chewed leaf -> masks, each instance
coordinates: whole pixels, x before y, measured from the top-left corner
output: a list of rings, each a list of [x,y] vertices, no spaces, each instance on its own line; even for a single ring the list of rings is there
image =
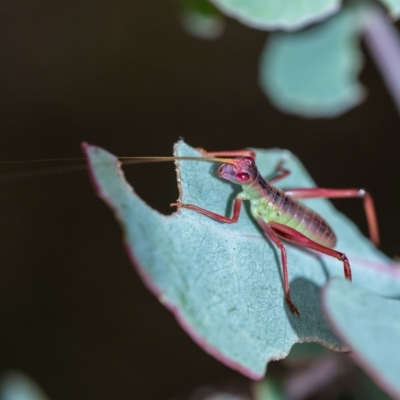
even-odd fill
[[[346,7],[340,13],[318,25],[307,29],[301,32],[289,33],[278,33],[271,35],[261,56],[260,65],[260,85],[274,104],[283,111],[307,117],[331,117],[339,115],[360,103],[364,97],[364,90],[358,81],[357,76],[362,64],[362,57],[359,47],[359,37],[362,26],[362,18],[359,7]]]
[[[351,354],[354,358],[384,390],[388,391],[394,398],[400,398],[400,359],[398,352],[400,333],[400,300],[383,298],[369,291],[344,281],[332,280],[323,291],[324,308],[336,332],[349,346],[352,350]]]
[[[291,30],[298,29],[316,21],[321,20],[334,13],[339,9],[341,1],[337,0],[253,0],[211,0],[221,11],[245,24],[258,29],[284,29]]]
[[[398,19],[400,16],[400,0],[381,0],[382,3],[388,8],[390,15],[396,19]]]
[[[293,316],[285,305],[279,257],[275,248],[266,240],[245,208],[236,224],[225,225],[192,211],[184,209],[170,216],[162,215],[145,204],[134,192],[126,181],[115,157],[102,149],[86,145],[85,149],[93,182],[98,195],[110,206],[123,228],[125,245],[133,263],[144,282],[166,307],[173,312],[178,321],[194,340],[208,352],[228,365],[253,378],[262,378],[268,361],[285,357],[294,343],[305,341],[317,341],[330,348],[341,349],[341,344],[325,320],[320,307],[319,290],[331,276],[343,277],[343,266],[338,260],[319,256],[287,244],[292,299],[301,313],[301,318]],[[393,278],[395,270],[387,265],[390,261],[368,241],[349,220],[335,210],[327,200],[311,200],[306,202],[327,219],[338,235],[338,248],[347,253],[352,263],[354,280],[359,284],[389,295],[400,295],[400,286]],[[181,202],[194,204],[221,214],[226,214],[226,206],[237,188],[215,177],[215,166],[207,162],[179,161],[178,166]],[[257,163],[262,174],[271,174],[279,161],[286,160],[286,165],[293,173],[283,181],[286,187],[299,187],[316,186],[297,159],[287,151],[275,150],[257,150]],[[180,141],[175,150],[178,156],[201,156],[198,152]]]

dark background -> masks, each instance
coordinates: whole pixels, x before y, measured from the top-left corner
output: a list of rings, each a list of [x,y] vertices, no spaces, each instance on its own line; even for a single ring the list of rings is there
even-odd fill
[[[398,180],[400,168],[399,145],[399,117],[379,75],[369,59],[360,78],[368,88],[369,96],[365,103],[340,118],[329,120],[305,120],[277,112],[257,86],[258,59],[266,34],[229,21],[226,34],[218,41],[206,42],[187,36],[180,28],[173,4],[169,1],[100,0],[7,1],[0,4],[0,158],[4,160],[80,156],[80,144],[83,140],[102,146],[118,155],[170,155],[173,143],[181,136],[191,145],[216,150],[243,148],[247,146],[288,148],[299,156],[319,184],[326,187],[367,187],[374,195],[381,229],[382,248],[389,256],[400,255],[398,206],[400,202]],[[109,210],[94,194],[87,176],[84,172],[0,183],[0,365],[3,370],[14,368],[24,371],[40,384],[52,399],[164,399],[174,396],[183,396],[198,385],[225,382],[240,376],[203,352],[181,329],[172,317],[145,288],[131,267],[122,247],[120,230]],[[138,192],[153,206],[165,213],[171,212],[168,204],[177,198],[174,166],[158,165],[129,166],[128,177]],[[335,203],[366,232],[366,223],[360,200],[342,200]],[[2,171],[12,170],[2,165]]]

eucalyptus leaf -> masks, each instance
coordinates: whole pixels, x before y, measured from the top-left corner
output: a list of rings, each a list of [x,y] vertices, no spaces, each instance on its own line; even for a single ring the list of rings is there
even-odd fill
[[[102,149],[92,146],[84,145],[91,176],[97,193],[110,207],[123,228],[125,246],[134,265],[146,285],[168,309],[172,311],[178,321],[193,339],[208,352],[226,364],[250,377],[258,379],[264,375],[267,362],[285,357],[295,342],[317,341],[332,349],[344,349],[331,330],[320,308],[319,290],[331,276],[343,277],[343,265],[338,260],[321,256],[287,244],[287,249],[292,299],[301,313],[301,317],[294,316],[285,305],[279,254],[273,245],[265,239],[258,226],[245,208],[236,224],[229,225],[220,223],[190,210],[184,209],[169,216],[162,215],[148,206],[135,193],[126,181],[115,157]],[[392,278],[398,272],[389,265],[390,260],[376,249],[346,217],[336,211],[329,201],[318,199],[305,202],[326,218],[338,235],[337,248],[347,253],[352,265],[354,282],[377,292],[395,296],[400,294],[400,285]],[[208,162],[178,161],[178,180],[181,202],[194,204],[221,214],[226,214],[228,205],[239,188],[215,176],[215,166]],[[257,163],[262,174],[267,175],[273,173],[277,163],[283,160],[293,174],[281,182],[285,188],[316,186],[299,161],[289,151],[275,150],[257,150]],[[175,154],[181,156],[201,156],[198,152],[181,141],[175,146]]]
[[[400,16],[400,0],[381,0],[382,3],[388,8],[390,15],[396,19],[398,19]]]
[[[27,375],[19,371],[10,370],[3,375],[0,380],[0,400],[50,400],[47,396],[37,384]]]
[[[400,325],[400,301],[396,299],[383,298],[365,289],[341,280],[331,280],[323,292],[323,303],[327,314],[335,331],[352,350],[351,355],[369,374],[378,384],[395,398],[400,398],[400,360],[399,351]]]
[[[247,25],[255,28],[268,30],[273,29],[282,29],[291,30],[298,29],[312,23],[323,19],[339,10],[341,1],[337,0],[259,0],[211,0],[221,11]]]
[[[261,86],[276,107],[286,112],[308,117],[331,117],[339,115],[360,103],[364,98],[364,91],[357,79],[363,61],[359,46],[359,36],[362,29],[363,21],[360,7],[345,7],[340,13],[320,24],[296,33],[276,33],[271,35],[261,55],[259,77]]]

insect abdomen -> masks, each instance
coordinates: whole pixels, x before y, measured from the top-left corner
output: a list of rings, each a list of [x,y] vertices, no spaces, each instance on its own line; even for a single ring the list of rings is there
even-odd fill
[[[276,222],[290,227],[301,233],[310,239],[320,244],[330,248],[336,244],[336,237],[333,231],[324,219],[316,213],[296,200],[284,194],[284,192],[274,187],[273,189],[266,198],[269,210],[267,218],[270,222]]]

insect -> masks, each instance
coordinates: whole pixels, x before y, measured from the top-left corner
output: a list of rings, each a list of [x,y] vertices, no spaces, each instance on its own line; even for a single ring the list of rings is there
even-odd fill
[[[276,167],[276,173],[272,178],[265,180],[258,171],[255,160],[255,153],[250,150],[244,150],[224,152],[209,152],[199,149],[205,157],[118,157],[125,164],[182,160],[214,161],[222,163],[218,170],[218,176],[242,187],[242,191],[236,196],[231,217],[224,216],[192,204],[184,204],[179,201],[171,204],[179,209],[184,208],[195,211],[222,223],[234,224],[238,221],[241,209],[242,202],[246,200],[250,202],[251,214],[267,236],[277,247],[281,254],[281,259],[285,300],[291,312],[300,316],[299,311],[291,300],[288,271],[288,264],[285,246],[282,240],[287,241],[301,247],[308,248],[335,258],[343,263],[345,278],[351,281],[352,277],[350,264],[345,254],[334,249],[336,242],[336,237],[332,229],[323,217],[299,202],[300,199],[313,198],[344,198],[357,197],[363,199],[371,239],[377,246],[379,242],[379,232],[373,200],[369,193],[362,189],[297,188],[284,191],[276,188],[273,184],[289,175],[290,171],[284,168],[281,161]],[[85,167],[79,166],[57,168],[56,172],[75,171]],[[27,174],[31,176],[48,174],[50,170],[39,170]],[[25,174],[17,173],[16,175],[6,175],[4,179],[21,177]],[[35,160],[29,161],[35,163],[45,161],[60,161],[60,159],[52,160]],[[22,163],[21,161],[0,163]]]
[[[283,274],[283,284],[286,303],[293,314],[301,315],[291,299],[288,272],[288,264],[285,246],[281,239],[299,246],[308,248],[335,258],[342,262],[344,267],[344,275],[347,280],[352,281],[352,275],[349,262],[345,254],[332,248],[336,245],[336,237],[332,229],[323,217],[299,202],[299,199],[312,198],[343,198],[356,197],[364,199],[364,206],[368,223],[370,236],[375,245],[379,245],[379,232],[373,200],[369,193],[362,189],[297,188],[283,191],[277,188],[272,184],[290,175],[290,171],[283,168],[283,164],[279,163],[276,168],[276,175],[266,181],[260,174],[255,163],[255,153],[250,150],[227,152],[207,152],[200,148],[205,156],[214,157],[238,157],[227,161],[220,166],[218,170],[219,177],[242,186],[242,191],[236,196],[231,217],[220,215],[192,204],[172,203],[176,207],[189,209],[205,215],[222,223],[232,224],[237,222],[240,214],[242,202],[247,199],[250,203],[252,215],[268,237],[280,249]]]

